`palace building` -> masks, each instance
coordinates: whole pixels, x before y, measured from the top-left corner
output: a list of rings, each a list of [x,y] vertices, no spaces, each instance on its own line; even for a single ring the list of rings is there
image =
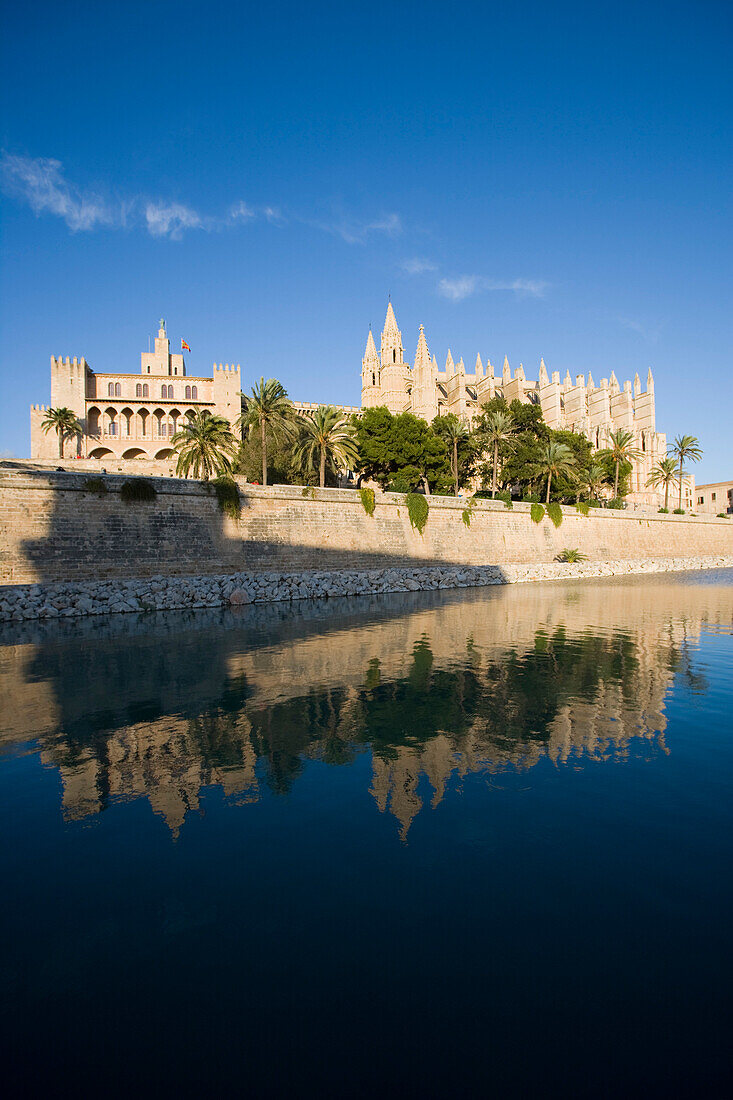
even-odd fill
[[[522,364],[512,372],[506,357],[498,375],[487,356],[485,367],[478,353],[473,370],[468,372],[461,357],[456,364],[449,349],[444,368],[440,369],[434,354],[432,358],[422,324],[412,366],[405,360],[402,336],[390,301],[378,351],[370,328],[362,361],[362,408],[385,406],[395,415],[407,411],[430,422],[435,416],[453,413],[470,425],[485,403],[496,396],[503,396],[508,403],[514,400],[540,404],[545,422],[552,428],[583,433],[597,451],[608,447],[610,433],[622,428],[633,432],[641,458],[634,461],[628,500],[636,504],[658,507],[660,495],[646,485],[651,468],[667,454],[666,434],[656,431],[654,381],[650,368],[644,390],[638,375],[620,385],[613,370],[596,384],[591,374],[578,374],[573,381],[568,370],[562,382],[559,372],[548,373],[544,360],[540,361],[537,381],[527,380]],[[683,477],[683,505],[691,507],[695,479]]]
[[[51,408],[68,407],[76,414],[82,429],[81,434],[66,443],[67,451],[73,450],[75,456],[100,460],[133,459],[169,460],[172,455],[170,440],[185,417],[196,412],[204,411],[225,416],[232,424],[241,412],[241,366],[214,364],[212,377],[188,376],[183,354],[171,353],[165,322],[161,320],[153,351],[141,353],[140,373],[95,373],[84,359],[51,357]],[[54,432],[45,433],[41,427],[47,408],[36,405],[31,407],[31,458],[37,460],[58,460],[58,441]]]

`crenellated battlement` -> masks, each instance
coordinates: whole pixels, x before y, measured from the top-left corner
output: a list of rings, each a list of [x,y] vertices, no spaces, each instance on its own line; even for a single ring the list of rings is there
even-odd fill
[[[241,368],[240,364],[220,364],[213,363],[213,372],[218,372],[241,373]]]

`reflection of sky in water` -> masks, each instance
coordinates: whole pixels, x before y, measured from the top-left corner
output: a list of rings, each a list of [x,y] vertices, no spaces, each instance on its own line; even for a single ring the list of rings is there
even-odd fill
[[[388,597],[7,627],[1,648],[0,834],[10,840],[0,848],[3,1030],[12,1091],[59,1088],[214,1093],[245,1089],[253,1095],[530,1095],[633,1095],[637,1089],[717,1095],[729,1067],[731,866],[733,862],[733,744],[731,740],[733,574],[392,596]]]

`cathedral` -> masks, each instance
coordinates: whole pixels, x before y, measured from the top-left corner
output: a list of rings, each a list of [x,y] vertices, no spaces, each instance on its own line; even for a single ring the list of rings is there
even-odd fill
[[[536,382],[526,378],[522,364],[512,372],[505,356],[500,374],[496,374],[488,356],[485,367],[478,353],[473,370],[468,372],[461,357],[456,364],[449,349],[444,368],[440,369],[434,354],[432,358],[422,324],[412,366],[405,360],[402,335],[390,300],[378,351],[370,328],[362,361],[362,408],[385,406],[395,415],[407,411],[430,422],[435,416],[453,413],[469,426],[484,404],[496,396],[503,396],[508,403],[514,400],[539,404],[548,427],[583,433],[596,451],[609,446],[609,434],[622,428],[633,432],[641,458],[634,462],[629,502],[658,507],[659,495],[646,485],[651,468],[667,455],[666,435],[656,431],[654,384],[651,368],[647,376],[646,391],[642,391],[639,375],[620,385],[613,371],[596,385],[590,372],[571,378],[569,370],[561,382],[559,372],[549,372],[541,359]],[[693,478],[684,478],[685,501],[690,497]]]

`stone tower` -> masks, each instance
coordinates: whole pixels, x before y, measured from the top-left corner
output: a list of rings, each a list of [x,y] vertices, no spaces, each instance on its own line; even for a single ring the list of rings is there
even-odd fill
[[[381,366],[374,341],[372,331],[370,326],[364,355],[362,362],[362,407],[367,408],[378,406],[381,401],[380,377]]]

